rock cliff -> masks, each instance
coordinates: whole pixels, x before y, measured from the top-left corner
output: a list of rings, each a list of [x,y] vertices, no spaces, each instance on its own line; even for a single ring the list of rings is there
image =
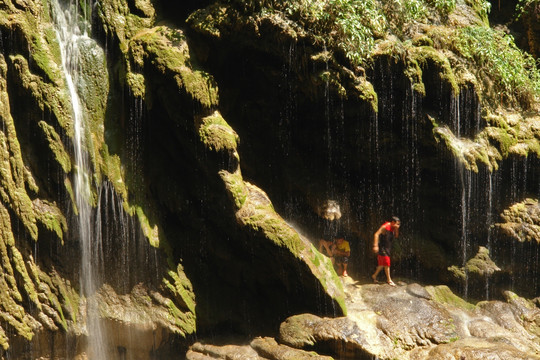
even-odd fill
[[[531,56],[516,46],[512,37],[489,22],[489,2],[478,0],[389,2],[319,1],[208,1],[108,0],[79,2],[35,0],[4,0],[0,5],[0,267],[0,342],[2,358],[92,358],[95,334],[89,323],[98,321],[106,358],[175,358],[186,352],[189,359],[240,357],[253,358],[408,357],[418,359],[504,352],[509,359],[538,357],[538,304],[533,301],[540,289],[538,197],[540,193],[540,73]],[[328,258],[315,250],[318,238],[342,234],[352,243],[351,274],[359,280],[374,266],[369,247],[374,231],[390,212],[401,216],[404,230],[395,250],[393,272],[434,285],[426,288],[412,284],[394,289],[345,281],[345,289]],[[76,87],[84,119],[83,143],[90,169],[82,168],[74,156],[76,126],[59,40],[59,12],[76,19],[82,36],[78,46]],[[81,232],[75,175],[82,174],[89,186],[85,197],[92,210],[95,291],[87,292],[82,285]],[[536,54],[534,31],[539,19],[534,0],[525,11],[530,53]],[[439,300],[447,290],[443,282],[471,301],[497,298],[507,302],[466,303],[448,291],[458,306]],[[196,339],[224,336],[235,338],[227,345],[196,343]],[[400,321],[391,314],[404,313]]]

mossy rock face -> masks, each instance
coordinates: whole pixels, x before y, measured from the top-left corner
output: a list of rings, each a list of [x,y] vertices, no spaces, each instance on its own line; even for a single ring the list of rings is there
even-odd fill
[[[149,113],[157,115],[148,122],[149,131],[163,134],[156,146],[176,150],[168,164],[168,153],[162,160],[173,171],[153,167],[147,179],[154,181],[153,176],[159,177],[159,183],[174,189],[166,196],[176,198],[164,200],[170,205],[170,216],[178,216],[183,227],[185,212],[194,210],[187,206],[199,193],[202,197],[203,212],[218,213],[230,208],[232,213],[209,219],[204,227],[209,234],[220,233],[209,238],[207,248],[193,253],[183,264],[183,274],[168,277],[163,281],[176,300],[170,304],[170,313],[178,315],[181,323],[186,309],[199,309],[198,320],[204,326],[219,324],[222,314],[204,313],[213,300],[204,297],[195,304],[195,290],[203,283],[209,286],[204,276],[211,276],[215,289],[203,289],[204,293],[219,293],[223,300],[222,308],[230,308],[237,317],[226,320],[235,323],[248,314],[257,314],[263,309],[252,300],[244,313],[234,307],[238,302],[238,289],[227,285],[235,275],[237,269],[252,269],[241,274],[245,281],[242,291],[246,299],[254,299],[260,286],[275,281],[295,295],[299,290],[314,293],[323,289],[326,293],[323,301],[339,302],[336,312],[345,312],[342,294],[334,282],[337,278],[327,261],[316,261],[315,251],[308,242],[304,239],[275,212],[269,199],[260,189],[255,190],[242,179],[237,148],[239,141],[238,135],[216,108],[220,105],[216,83],[211,75],[199,67],[184,33],[164,25],[156,26],[145,21],[128,20],[134,12],[128,13],[125,2],[105,1],[98,10],[102,27],[118,41],[122,58],[118,78],[128,86],[133,96],[144,101]],[[248,267],[249,257],[243,259],[241,254],[247,254],[245,249],[237,250],[241,259],[230,265],[230,275],[225,271],[207,275],[204,269],[194,269],[194,263],[203,254],[216,257],[215,266],[221,269],[226,266],[227,252],[239,246],[248,238],[269,262],[273,253],[284,253],[287,267],[310,278],[310,284],[306,286],[293,279],[284,278],[277,268],[274,275],[258,273],[259,265]],[[160,248],[167,248],[171,256],[181,253],[190,254],[195,246],[192,239],[181,240],[176,225],[166,224],[158,230]],[[291,295],[294,308],[311,307],[311,300],[301,299]],[[134,193],[134,199],[144,199],[147,195],[134,188],[127,188],[127,194]],[[272,305],[280,316],[288,310],[278,301]],[[211,179],[207,185],[203,175],[220,179],[219,188],[215,188]],[[195,165],[196,172],[191,175],[192,169],[183,169],[184,161]],[[235,213],[249,208],[250,215],[234,218]],[[172,176],[178,171],[186,171],[182,182]],[[192,289],[178,280],[184,278],[194,284]],[[156,233],[153,223],[148,221],[150,233]],[[161,233],[167,234],[168,241],[165,245]],[[179,261],[175,258],[170,258],[171,266]],[[136,213],[148,211],[141,206]],[[161,216],[159,209],[153,216]],[[230,242],[230,250],[223,247]],[[133,21],[133,25],[125,26],[129,21]],[[258,199],[254,203],[250,194]],[[171,123],[174,129],[165,128]],[[132,174],[126,173],[128,179]]]
[[[303,271],[311,272],[321,284],[324,289],[336,302],[339,307],[338,311],[347,314],[343,296],[343,289],[330,261],[326,259],[316,251],[311,243],[285,222],[283,218],[276,213],[268,197],[262,190],[251,184],[244,182],[243,191],[235,193],[236,204],[241,206],[236,213],[236,219],[243,228],[255,234],[254,241],[272,241],[275,247],[287,249],[289,254],[282,261],[291,261],[291,259],[284,260],[290,256],[294,258],[293,262],[298,261],[307,265],[307,270],[300,266]],[[229,174],[225,179],[231,179]],[[239,188],[237,183],[234,189]],[[230,192],[233,188],[229,186]],[[265,249],[265,245],[260,245]]]
[[[236,153],[237,148],[237,144],[239,140],[238,136],[234,131],[218,112],[212,113],[212,115],[202,118],[199,127],[199,135],[201,140],[209,150],[219,152],[224,151],[232,155]]]
[[[529,198],[520,203],[516,203],[504,211],[501,216],[504,221],[495,225],[501,230],[506,235],[518,242],[533,242],[540,243],[540,207],[537,199],[533,199]]]
[[[466,310],[472,310],[476,307],[473,304],[469,303],[458,296],[452,292],[448,286],[442,285],[437,286],[427,286],[426,289],[431,296],[434,301],[451,306],[454,306]]]
[[[203,109],[210,109],[216,106],[218,101],[217,90],[211,76],[207,73],[192,67],[190,63],[189,49],[185,40],[185,35],[180,31],[161,26],[141,31],[134,36],[129,43],[129,53],[131,61],[142,69],[146,63],[152,63],[152,70],[171,77],[174,81],[176,86],[180,89],[198,105]],[[151,87],[154,85],[147,85]]]
[[[59,208],[54,204],[52,204],[46,201],[42,201],[39,199],[33,200],[33,208],[40,223],[41,223],[49,230],[55,233],[59,240],[63,243],[64,234],[67,230],[67,223],[66,219]]]
[[[43,121],[39,123],[48,141],[50,149],[54,154],[57,161],[61,166],[65,173],[70,173],[72,168],[71,158],[65,148],[63,143],[58,134],[53,127]]]
[[[480,279],[485,281],[496,272],[501,271],[501,270],[492,260],[489,255],[489,250],[484,247],[480,247],[476,255],[467,261],[464,267],[459,268],[455,266],[450,267],[449,270],[455,277],[462,281],[468,278],[471,280],[476,280]]]
[[[424,123],[424,116],[400,127],[422,128],[437,145],[414,152],[419,158],[403,157],[421,164],[425,155],[445,148],[472,172],[495,171],[509,157],[523,158],[540,155],[538,115],[522,114],[519,107],[534,108],[533,98],[525,92],[507,93],[501,101],[489,89],[501,88],[489,68],[476,68],[480,63],[466,45],[479,34],[506,38],[499,32],[483,31],[487,20],[485,1],[466,1],[418,19],[390,19],[406,26],[395,33],[375,32],[368,61],[357,64],[334,38],[330,41],[311,32],[305,17],[318,16],[329,2],[274,2],[274,9],[264,7],[271,2],[218,1],[188,17],[186,33],[169,25],[177,14],[158,14],[150,0],[105,0],[95,3],[94,32],[107,47],[107,57],[94,42],[82,43],[81,66],[85,73],[79,85],[89,126],[86,142],[93,164],[91,204],[102,211],[94,215],[123,220],[110,227],[115,240],[107,256],[129,248],[123,257],[140,265],[112,274],[95,294],[100,303],[100,313],[114,339],[115,351],[129,347],[125,336],[134,328],[142,329],[146,339],[129,351],[153,352],[154,341],[172,343],[224,328],[249,334],[270,328],[290,314],[310,311],[334,316],[346,313],[343,290],[330,261],[276,211],[306,186],[333,190],[343,187],[348,195],[372,183],[380,190],[388,185],[361,177],[373,170],[387,169],[398,178],[403,161],[393,168],[382,163],[368,167],[394,137],[391,118],[408,99],[393,94],[414,94],[414,100],[448,108],[464,94],[474,94],[474,102],[487,110],[481,115],[487,125],[464,136],[443,116]],[[60,53],[46,1],[4,1],[0,7],[0,121],[0,200],[2,276],[1,282],[4,328],[0,330],[0,346],[7,350],[13,337],[29,344],[38,338],[52,339],[60,333],[83,338],[87,300],[78,291],[78,241],[72,221],[77,212],[71,179],[77,169],[71,160],[70,140],[74,135],[70,102],[61,73]],[[510,209],[508,234],[531,243],[539,237],[534,227],[525,229],[532,210]],[[258,184],[257,173],[271,176],[272,193],[287,199],[278,203],[259,187],[246,182],[240,170],[241,134],[244,142],[255,146],[242,153],[243,170]],[[372,219],[383,204],[360,200],[348,208],[371,208],[344,217]],[[458,272],[489,274],[488,258],[480,253]],[[131,149],[142,150],[141,162],[129,167],[131,159],[121,147],[133,140]],[[380,326],[406,347],[412,343],[387,321]],[[433,298],[466,307],[444,289],[434,289]],[[313,174],[299,166],[315,159],[333,159],[331,166],[312,166]],[[426,255],[448,263],[440,246],[426,246]],[[366,137],[379,135],[379,120],[382,130],[391,129],[365,149]],[[148,267],[155,273],[144,274],[140,259],[160,259]],[[282,167],[279,150],[297,161]],[[327,174],[338,171],[351,176],[335,182]],[[511,103],[517,109],[512,113],[498,110],[499,105]],[[115,258],[105,260],[105,268],[119,268]],[[399,79],[386,95],[386,80]],[[303,155],[296,157],[296,143],[302,141]],[[123,136],[145,130],[142,139]],[[56,249],[57,256],[48,257],[44,249]],[[140,234],[135,245],[126,233]],[[413,188],[407,200],[425,189]],[[217,83],[223,84],[224,96],[218,95]],[[275,162],[258,158],[268,152]],[[446,331],[441,341],[451,341],[451,333]],[[309,174],[298,181],[297,169]],[[50,342],[33,348],[50,349]],[[273,342],[260,341],[258,350]],[[314,12],[301,12],[306,3]],[[336,139],[346,147],[334,149]],[[419,176],[421,168],[409,172]],[[448,171],[436,174],[444,179]]]
[[[433,131],[436,138],[443,143],[466,168],[475,172],[479,172],[479,166],[485,166],[491,171],[497,171],[502,161],[511,156],[525,158],[530,155],[538,156],[540,148],[540,142],[538,134],[538,116],[524,116],[518,113],[508,113],[504,115],[489,115],[488,120],[488,126],[483,129],[472,139],[459,137],[446,126],[440,126],[434,117],[430,119],[434,126]]]

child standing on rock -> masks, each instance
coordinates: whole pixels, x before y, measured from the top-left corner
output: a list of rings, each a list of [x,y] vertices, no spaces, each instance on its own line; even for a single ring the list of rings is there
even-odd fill
[[[335,258],[335,262],[338,266],[340,275],[344,277],[348,277],[347,268],[348,262],[350,255],[350,247],[349,242],[342,237],[338,237],[335,242],[334,248],[332,252]]]

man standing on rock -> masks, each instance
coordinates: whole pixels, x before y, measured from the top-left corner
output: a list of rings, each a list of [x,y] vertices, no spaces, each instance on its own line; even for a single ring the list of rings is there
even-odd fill
[[[377,259],[378,265],[372,277],[373,281],[378,284],[377,276],[381,270],[384,270],[387,279],[387,283],[392,286],[396,286],[392,280],[390,274],[390,256],[393,239],[399,236],[400,221],[398,217],[393,216],[389,222],[386,222],[375,232],[373,242],[373,252],[378,254]]]

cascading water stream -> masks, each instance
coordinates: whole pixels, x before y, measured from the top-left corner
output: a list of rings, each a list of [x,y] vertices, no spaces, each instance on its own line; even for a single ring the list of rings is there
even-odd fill
[[[468,232],[469,219],[471,204],[471,171],[464,168],[463,164],[458,164],[459,168],[461,188],[461,236],[462,264],[465,274],[464,289],[463,293],[466,300],[468,297],[468,272],[466,266],[468,259],[468,247],[469,243]]]
[[[96,359],[106,359],[103,342],[103,335],[98,316],[97,304],[94,297],[96,290],[97,272],[93,265],[101,250],[101,246],[97,242],[98,237],[92,219],[92,209],[89,202],[91,197],[91,172],[87,151],[88,147],[85,141],[85,132],[84,117],[81,100],[77,91],[79,76],[81,54],[79,45],[84,42],[91,41],[84,29],[86,24],[81,28],[78,10],[80,5],[78,1],[70,2],[64,10],[58,0],[52,0],[51,4],[56,25],[57,38],[60,46],[62,61],[62,66],[72,105],[72,110],[74,134],[73,140],[75,165],[74,178],[74,193],[78,214],[78,233],[81,246],[81,266],[80,281],[82,292],[87,300],[87,323],[89,358]]]

